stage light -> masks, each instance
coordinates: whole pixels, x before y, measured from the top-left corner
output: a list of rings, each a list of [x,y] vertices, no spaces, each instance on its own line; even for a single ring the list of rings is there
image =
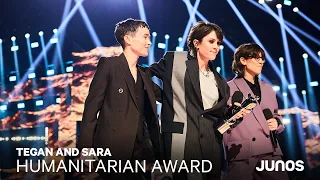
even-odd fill
[[[318,81],[314,81],[309,83],[311,87],[314,87],[319,85]]]
[[[19,46],[12,46],[11,49],[12,52],[19,50]]]
[[[157,34],[158,33],[154,32],[153,31],[152,36],[156,37],[154,36],[157,36]]]
[[[283,62],[284,60],[283,56],[282,58],[281,56],[279,59],[280,62]]]
[[[48,76],[53,75],[54,75],[55,71],[54,73],[54,70],[47,70],[47,74]]]
[[[71,66],[67,67],[66,68],[66,72],[73,72],[73,67]]]
[[[221,50],[225,48],[223,47],[225,46],[221,45],[219,46]]]
[[[304,57],[302,58],[308,58],[308,54],[306,53],[305,52],[302,56]]]
[[[2,39],[0,39],[0,45],[2,43]]]
[[[25,38],[30,38],[30,34],[28,33],[26,33],[25,36]]]
[[[11,38],[12,41],[15,41],[16,39],[15,35],[14,37],[13,35]]]
[[[317,54],[320,56],[320,52],[319,50]]]
[[[31,48],[35,48],[39,47],[39,43],[38,42],[34,42],[32,43],[31,44]]]
[[[58,105],[61,101],[61,98],[56,98],[56,102]]]
[[[10,82],[12,82],[16,81],[16,76],[10,76],[9,79]]]
[[[283,4],[289,6],[293,5],[291,4],[293,3],[289,0],[284,0]]]
[[[300,92],[304,95],[307,93],[305,92],[307,91],[303,90]]]
[[[0,107],[0,111],[6,111],[7,109],[7,105],[1,105]]]
[[[25,108],[25,104],[23,103],[18,103],[17,106],[18,110],[19,109]]]
[[[259,0],[258,3],[260,4],[262,4],[266,1],[262,0]]]
[[[281,4],[277,4],[276,7],[277,8],[279,9],[283,7],[282,6]]]
[[[36,102],[36,106],[42,106],[43,104],[43,100],[37,100]]]
[[[178,40],[178,42],[182,42],[183,39],[181,38],[183,37],[179,37]]]
[[[43,31],[41,31],[37,34],[39,34],[39,36],[43,36]]]
[[[286,98],[287,94],[286,91],[285,93],[284,91],[283,96],[285,96]]]
[[[289,84],[288,87],[288,89],[296,89],[296,84]]]
[[[57,33],[59,31],[57,29],[53,29],[53,33]]]
[[[36,76],[36,74],[34,73],[29,73],[28,76],[29,79],[35,78]]]
[[[285,124],[289,124],[291,122],[290,119],[286,118],[284,118],[282,120],[284,125]]]
[[[167,33],[165,36],[165,39],[169,39],[170,37]]]
[[[180,51],[178,52],[184,51],[183,47],[181,47],[177,46],[176,49],[176,51]]]
[[[165,49],[166,45],[163,43],[158,43],[158,48],[163,49]]]
[[[294,7],[293,10],[293,12],[298,12],[300,10],[296,7]]]
[[[50,43],[53,44],[58,42],[58,38],[52,38],[51,40],[50,38]]]
[[[280,91],[280,86],[273,86],[272,89],[273,87],[274,91]]]

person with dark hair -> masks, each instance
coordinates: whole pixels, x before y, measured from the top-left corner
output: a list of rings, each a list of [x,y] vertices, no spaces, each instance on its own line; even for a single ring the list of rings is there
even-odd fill
[[[129,160],[140,161],[145,160],[150,163],[157,159],[162,159],[161,150],[160,131],[156,106],[156,95],[161,98],[161,89],[152,82],[150,73],[137,64],[139,56],[148,56],[148,51],[151,44],[149,28],[147,24],[140,20],[128,19],[118,23],[115,28],[115,37],[123,49],[123,53],[119,56],[106,58],[104,57],[100,58],[96,71],[90,86],[89,93],[86,99],[80,133],[79,144],[78,148],[109,148],[112,155],[111,157],[98,157],[106,162],[108,159],[117,160],[123,160],[123,164]],[[142,173],[125,173],[119,174],[115,173],[105,173],[101,172],[102,177],[108,179],[141,179]]]
[[[260,80],[258,76],[261,72],[266,59],[264,50],[258,45],[254,43],[241,44],[236,50],[234,54],[234,59],[232,65],[232,69],[236,76],[234,79],[229,82],[230,92],[241,91],[246,98],[250,93],[251,96],[259,98],[257,105],[250,114],[244,117],[241,123],[240,123],[233,129],[227,133],[224,133],[223,138],[224,142],[227,147],[227,158],[229,162],[228,172],[226,178],[231,180],[262,179],[279,179],[284,180],[288,179],[286,172],[281,171],[275,171],[269,172],[265,170],[260,172],[255,169],[264,163],[262,160],[268,160],[268,166],[272,166],[272,161],[281,160],[282,153],[279,145],[276,140],[275,133],[281,133],[284,129],[281,119],[277,112],[278,110],[278,106],[275,92],[270,85]],[[231,96],[228,101],[231,102]]]
[[[162,109],[161,116],[161,129],[166,160],[172,160],[185,161],[189,167],[191,160],[209,160],[214,165],[209,173],[191,173],[182,172],[172,174],[173,180],[180,179],[186,180],[215,179],[220,179],[221,172],[222,146],[222,136],[217,130],[218,121],[224,117],[227,107],[227,101],[229,97],[229,88],[225,80],[216,70],[211,61],[215,59],[220,49],[220,45],[223,39],[222,29],[217,25],[212,23],[199,22],[190,29],[187,42],[189,48],[189,52],[167,52],[160,61],[151,65],[150,69],[153,75],[157,76],[163,83]]]

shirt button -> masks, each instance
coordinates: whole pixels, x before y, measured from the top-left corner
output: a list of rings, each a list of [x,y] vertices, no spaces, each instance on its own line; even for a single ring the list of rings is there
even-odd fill
[[[256,140],[255,136],[253,139],[252,137],[252,141],[255,141]]]

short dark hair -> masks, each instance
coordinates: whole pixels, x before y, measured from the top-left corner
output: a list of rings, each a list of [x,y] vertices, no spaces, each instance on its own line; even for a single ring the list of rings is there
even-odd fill
[[[192,27],[189,33],[187,41],[187,45],[189,49],[190,53],[191,56],[196,57],[197,51],[196,47],[195,47],[193,42],[196,38],[199,42],[202,42],[202,39],[213,31],[215,31],[216,34],[221,44],[223,40],[223,34],[221,28],[216,24],[207,22],[199,21],[197,24]]]
[[[261,58],[265,59],[265,53],[264,51],[258,44],[254,43],[248,43],[240,45],[235,51],[234,54],[234,58],[232,64],[232,71],[236,74],[238,78],[242,78],[244,75],[244,65],[240,62],[240,58],[243,57],[244,59],[255,58]]]
[[[144,28],[148,28],[149,30],[149,27],[147,23],[141,20],[131,19],[133,18],[128,18],[128,19],[118,22],[115,27],[114,35],[117,41],[122,47],[124,49],[125,47],[124,36],[130,34],[130,33],[135,34],[138,28],[140,27]]]

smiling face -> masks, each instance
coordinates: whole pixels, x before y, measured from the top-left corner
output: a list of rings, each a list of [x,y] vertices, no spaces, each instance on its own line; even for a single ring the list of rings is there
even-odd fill
[[[200,41],[195,39],[194,42],[195,46],[197,50],[197,57],[198,57],[204,60],[214,60],[220,49],[220,43],[221,43],[217,36],[215,31],[211,31],[208,35],[204,36],[200,43]]]
[[[242,57],[240,59],[241,64],[245,66],[244,70],[248,73],[254,76],[260,75],[265,61],[260,52],[259,57],[250,57],[246,59]]]
[[[126,44],[126,48],[129,47],[130,47],[132,52],[133,52],[138,56],[144,56],[142,57],[148,56],[149,47],[151,46],[150,36],[150,32],[148,28],[143,27],[139,27],[136,31],[135,33],[131,33],[127,35],[124,37]]]

